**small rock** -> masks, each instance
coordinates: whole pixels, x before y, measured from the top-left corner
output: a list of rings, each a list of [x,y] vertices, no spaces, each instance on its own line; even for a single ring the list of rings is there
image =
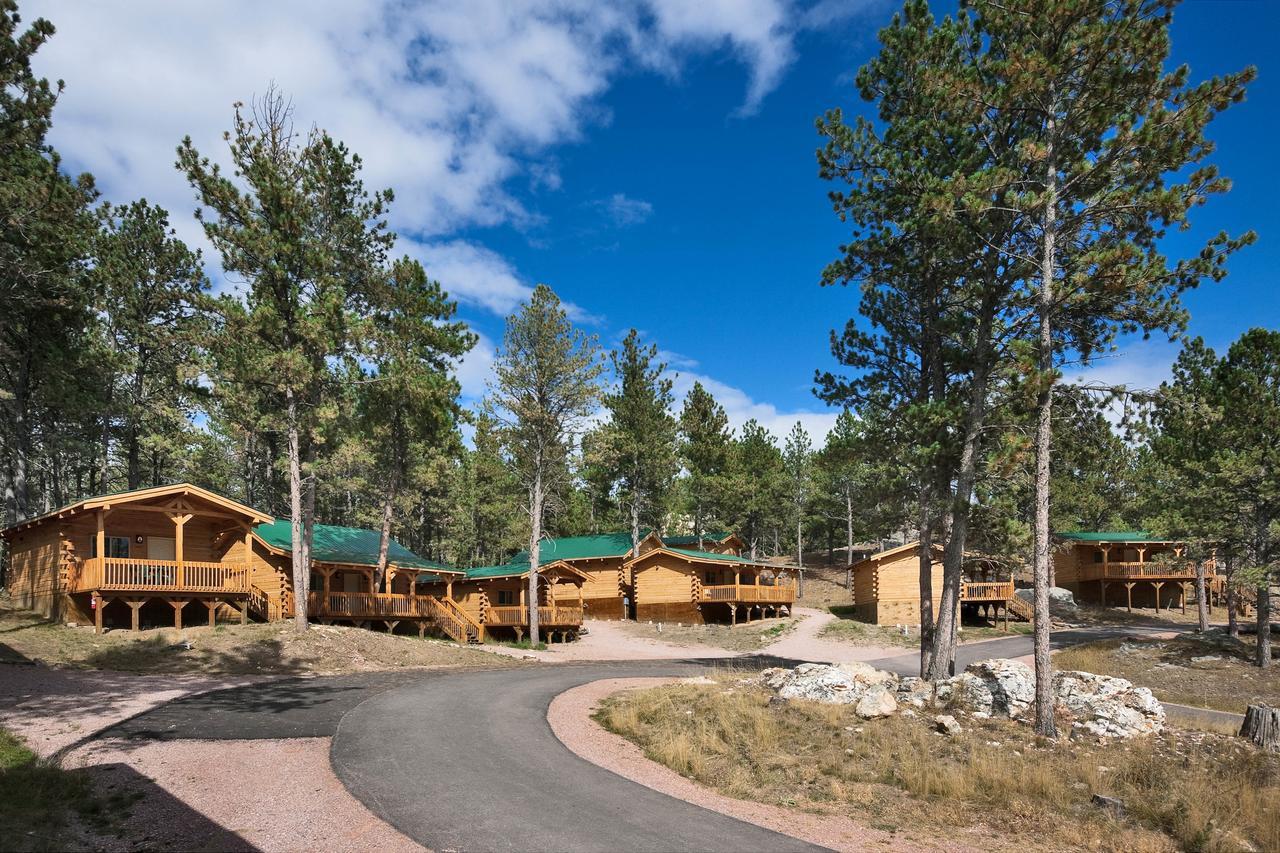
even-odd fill
[[[846,755],[847,755],[851,756],[855,754],[854,750],[850,748],[846,748],[844,751]]]
[[[1125,814],[1126,810],[1124,803],[1118,799],[1095,793],[1091,798],[1092,804],[1109,812],[1115,817],[1121,817]]]
[[[936,715],[934,720],[937,732],[950,736],[961,734],[963,730],[953,715]]]
[[[897,709],[897,703],[889,689],[884,684],[878,684],[868,689],[859,700],[855,707],[855,714],[864,719],[873,719],[892,715]]]
[[[525,654],[521,656],[523,660],[533,660],[535,661],[539,659],[535,655],[529,654]]]
[[[1207,663],[1222,660],[1221,656],[1211,655],[1205,655],[1191,658],[1191,663]]]

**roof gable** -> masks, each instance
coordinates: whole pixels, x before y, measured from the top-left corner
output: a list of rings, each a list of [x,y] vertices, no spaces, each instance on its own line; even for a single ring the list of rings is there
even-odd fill
[[[529,572],[529,565],[528,561],[491,566],[477,567],[465,570],[465,580],[483,580],[518,577],[526,577]],[[556,572],[568,574],[587,580],[589,576],[569,563],[562,560],[557,560],[547,563],[542,563],[539,568],[540,575]]]
[[[612,532],[586,536],[566,537],[544,540],[539,547],[539,564],[543,565],[560,560],[624,557],[630,553],[632,544],[630,532]],[[530,553],[526,550],[515,555],[509,562],[513,564],[528,563]]]
[[[154,487],[121,491],[88,497],[43,514],[19,522],[0,532],[4,535],[54,519],[94,509],[107,509],[123,505],[157,500],[168,497],[190,497],[212,505],[233,517],[240,516],[246,523],[273,522],[273,516],[206,489],[187,482],[178,482]]]
[[[637,564],[659,553],[675,556],[690,562],[700,562],[722,564],[744,565],[756,567],[775,569],[786,569],[795,567],[783,564],[776,564],[754,560],[736,555],[701,551],[667,546],[663,546],[644,553],[639,557],[627,562],[628,567]]]

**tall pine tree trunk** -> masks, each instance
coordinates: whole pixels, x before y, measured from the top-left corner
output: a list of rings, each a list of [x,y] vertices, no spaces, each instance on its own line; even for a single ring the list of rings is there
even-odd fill
[[[291,572],[295,603],[295,629],[301,633],[308,629],[307,599],[306,594],[308,569],[304,547],[303,512],[303,493],[300,436],[296,395],[292,387],[286,387],[285,392],[286,401],[287,447],[289,478],[289,492],[291,519]]]
[[[383,584],[387,569],[389,545],[393,516],[394,502],[397,496],[400,477],[398,467],[384,497],[380,531],[379,552],[375,572],[375,589],[380,589]]]
[[[1041,263],[1041,282],[1038,297],[1039,329],[1038,378],[1041,385],[1036,404],[1037,415],[1035,441],[1033,582],[1034,586],[1034,649],[1036,710],[1035,731],[1045,737],[1056,737],[1050,646],[1049,586],[1050,580],[1050,459],[1052,434],[1053,356],[1052,313],[1054,298],[1053,280],[1056,263],[1056,165],[1054,147],[1056,103],[1051,99],[1046,138],[1045,203],[1042,222],[1043,240]]]
[[[531,526],[529,553],[530,566],[527,592],[529,611],[529,641],[532,646],[536,646],[540,641],[539,616],[537,604],[538,594],[538,571],[540,559],[540,545],[544,498],[543,491],[544,486],[541,468],[541,458],[539,457],[529,495]]]
[[[138,426],[139,414],[142,410],[142,399],[144,387],[142,370],[136,370],[133,377],[133,400],[131,408],[133,414],[129,419],[125,438],[126,474],[127,483],[130,490],[139,488],[142,480],[139,433]],[[141,363],[144,356],[140,356]]]
[[[1205,561],[1197,559],[1195,565],[1195,585],[1197,600],[1198,631],[1202,633],[1208,630],[1208,607],[1205,568]]]
[[[932,555],[934,524],[930,503],[932,498],[928,483],[921,486],[919,496],[919,576],[920,598],[920,648],[921,658],[920,669],[921,677],[926,677],[933,669],[933,653],[935,628],[933,606],[932,575]]]
[[[1257,588],[1256,611],[1256,625],[1257,629],[1255,662],[1258,667],[1263,668],[1269,667],[1272,660],[1270,618],[1270,581],[1268,576],[1264,576],[1263,580]]]
[[[977,351],[964,428],[964,436],[950,511],[951,525],[944,551],[943,585],[938,606],[934,647],[930,669],[924,677],[933,682],[954,673],[963,565],[974,488],[976,481],[982,431],[985,425],[987,388],[990,369],[989,365],[991,318],[996,307],[988,294],[983,299],[977,337]]]
[[[852,590],[852,557],[854,542],[852,490],[846,488],[845,495],[846,549],[846,590]]]

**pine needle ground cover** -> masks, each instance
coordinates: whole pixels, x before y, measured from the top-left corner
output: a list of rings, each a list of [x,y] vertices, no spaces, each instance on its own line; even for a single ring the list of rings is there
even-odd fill
[[[604,702],[596,721],[640,746],[649,758],[728,796],[818,813],[846,815],[869,826],[922,839],[952,839],[985,849],[1021,850],[1076,849],[1130,851],[1280,849],[1280,756],[1265,754],[1237,739],[1215,734],[1172,731],[1158,737],[1104,745],[1092,740],[1051,742],[1036,737],[1025,724],[961,717],[964,732],[951,738],[935,733],[928,718],[901,716],[861,721],[849,707],[794,701],[770,707],[769,693],[721,674],[714,685],[678,685],[618,694]],[[1094,793],[1121,799],[1127,811],[1118,817],[1090,803]]]
[[[1054,662],[1059,668],[1080,670],[1122,677],[1149,687],[1161,701],[1240,713],[1250,704],[1261,703],[1280,706],[1280,667],[1274,666],[1262,671],[1252,664],[1256,639],[1247,635],[1235,640],[1224,632],[1216,630],[1204,635],[1183,635],[1171,640],[1109,640],[1075,646],[1056,653]]]

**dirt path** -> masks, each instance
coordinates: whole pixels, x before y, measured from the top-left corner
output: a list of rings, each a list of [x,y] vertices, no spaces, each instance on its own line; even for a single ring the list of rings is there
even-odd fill
[[[586,620],[587,633],[575,642],[550,646],[546,651],[528,651],[509,649],[503,651],[531,656],[542,662],[687,659],[694,658],[728,658],[738,656],[742,653],[705,645],[679,645],[649,638],[639,637],[627,632],[621,623],[601,620]]]
[[[939,845],[868,827],[846,816],[807,813],[767,804],[730,798],[703,786],[647,758],[639,747],[624,738],[607,731],[590,717],[601,700],[619,691],[657,686],[679,680],[668,678],[617,678],[595,681],[569,690],[557,696],[548,708],[547,720],[557,738],[569,749],[585,760],[639,784],[694,805],[833,850],[862,851],[873,845],[900,851],[979,849],[964,847],[953,838]]]
[[[869,661],[902,654],[901,647],[884,647],[869,645],[858,645],[825,639],[819,636],[824,629],[839,618],[832,613],[804,607],[795,607],[792,614],[801,619],[795,627],[776,642],[761,650],[761,654],[802,661],[823,662]]]
[[[87,768],[101,790],[136,795],[120,836],[95,839],[95,848],[107,851],[149,849],[299,851],[305,850],[410,852],[425,850],[376,817],[344,788],[332,771],[329,760],[330,737],[313,738],[249,740],[171,740],[163,741],[103,740],[70,752],[64,762],[67,767]]]
[[[138,675],[115,672],[58,670],[36,665],[0,664],[0,725],[23,738],[34,752],[46,758],[123,720],[183,697],[218,689],[255,683],[267,679],[248,677],[211,677],[168,675]]]

